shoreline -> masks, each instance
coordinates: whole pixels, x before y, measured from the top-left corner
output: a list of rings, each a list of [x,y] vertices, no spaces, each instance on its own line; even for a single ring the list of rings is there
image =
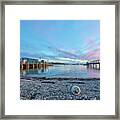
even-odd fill
[[[22,79],[33,80],[100,80],[100,78],[78,78],[74,77],[76,78],[72,77],[25,77],[27,76],[23,77],[25,76],[20,76],[21,81]]]

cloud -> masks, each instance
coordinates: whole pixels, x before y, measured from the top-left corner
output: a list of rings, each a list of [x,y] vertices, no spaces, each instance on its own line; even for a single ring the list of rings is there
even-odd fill
[[[67,63],[79,63],[86,62],[86,60],[75,59],[69,58],[57,57],[54,58],[56,59],[50,59],[49,63],[50,62],[54,62]]]
[[[70,58],[79,58],[79,56],[78,55],[64,50],[56,48],[56,47],[49,46],[48,48],[53,51],[56,52],[59,57]]]

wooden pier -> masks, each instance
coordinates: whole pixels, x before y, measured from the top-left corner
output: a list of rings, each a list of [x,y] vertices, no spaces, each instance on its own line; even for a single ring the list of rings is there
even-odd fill
[[[94,61],[90,61],[86,63],[87,67],[90,68],[98,70],[100,70],[100,60],[92,60]]]
[[[38,69],[45,68],[49,66],[52,66],[52,64],[50,64],[44,61],[38,62],[39,61],[30,62],[26,60],[24,60],[20,62],[20,70],[33,69]]]

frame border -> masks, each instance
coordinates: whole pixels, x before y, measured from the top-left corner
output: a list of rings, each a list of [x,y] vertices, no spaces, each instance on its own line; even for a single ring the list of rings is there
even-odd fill
[[[1,87],[0,92],[0,119],[117,119],[119,120],[120,116],[119,115],[119,94],[119,56],[119,32],[120,34],[119,30],[120,24],[119,18],[120,10],[120,1],[118,0],[103,0],[99,1],[95,0],[94,1],[80,0],[75,1],[73,0],[58,1],[56,0],[46,0],[44,1],[2,1],[1,4],[1,25],[1,39],[0,43],[1,48],[0,55],[1,60],[0,63],[0,72],[1,70],[0,77],[1,78],[0,85]],[[115,5],[115,115],[5,115],[5,5]]]

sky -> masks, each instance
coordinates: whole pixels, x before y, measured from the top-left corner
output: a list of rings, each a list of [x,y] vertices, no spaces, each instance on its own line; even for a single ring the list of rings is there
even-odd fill
[[[45,59],[49,61],[64,62],[76,62],[88,60],[93,60],[100,59],[100,21],[98,20],[21,20],[20,23],[20,57],[25,57],[36,58]]]

